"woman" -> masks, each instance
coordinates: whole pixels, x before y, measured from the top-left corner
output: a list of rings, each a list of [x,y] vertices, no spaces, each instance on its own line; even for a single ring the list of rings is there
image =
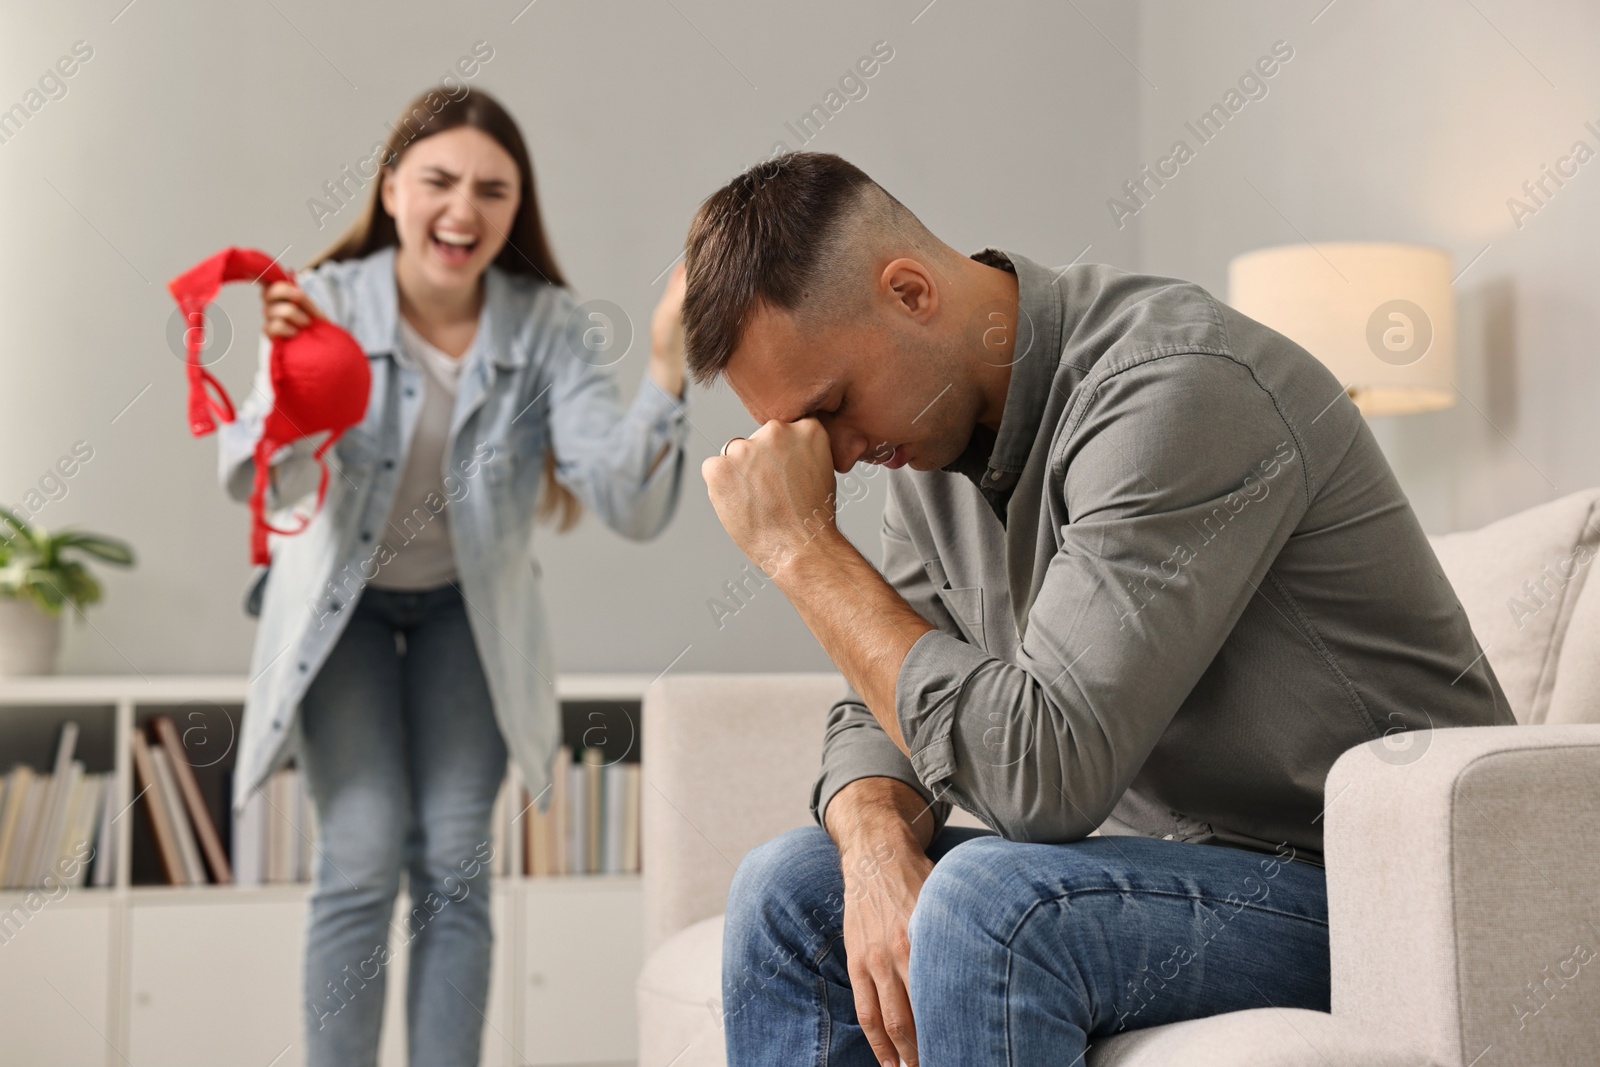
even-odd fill
[[[267,336],[289,336],[322,315],[352,332],[369,356],[373,382],[366,417],[336,442],[326,504],[303,535],[273,540],[274,561],[264,588],[234,791],[236,813],[271,772],[298,752],[320,829],[305,965],[308,1065],[374,1064],[379,1040],[393,908],[402,867],[409,875],[408,1046],[412,1065],[477,1064],[493,947],[489,916],[490,816],[510,752],[541,805],[560,728],[536,563],[528,550],[535,510],[569,528],[585,503],[624,536],[645,540],[663,529],[679,498],[685,433],[680,265],[655,313],[648,376],[626,412],[605,365],[619,358],[602,317],[574,304],[545,242],[527,151],[514,121],[488,94],[476,90],[458,99],[425,93],[402,112],[365,210],[345,235],[296,279],[265,291]],[[271,403],[264,344],[254,393],[221,437],[221,475],[232,496],[245,501],[252,479],[251,444]],[[312,441],[301,441],[273,456],[271,506],[291,503],[317,483]]]

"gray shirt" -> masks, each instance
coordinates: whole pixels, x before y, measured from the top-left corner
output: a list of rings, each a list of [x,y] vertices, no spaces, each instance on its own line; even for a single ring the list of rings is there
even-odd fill
[[[896,714],[911,757],[896,749],[853,689],[831,709],[811,812],[821,825],[833,793],[860,777],[895,777],[921,793],[942,827],[953,802],[1011,840],[1058,843],[1118,832],[1268,850],[1286,846],[1320,863],[1325,774],[1345,749],[1413,728],[1513,724],[1508,703],[1414,514],[1365,421],[1328,369],[1294,342],[1222,304],[1196,284],[1086,263],[1056,271],[990,247],[972,258],[1018,274],[1020,311],[1010,384],[998,433],[979,428],[963,455],[943,471],[890,471],[882,532],[884,577],[935,629],[918,638],[897,673]],[[1387,738],[1378,754],[1395,762],[1418,758],[1427,742]]]

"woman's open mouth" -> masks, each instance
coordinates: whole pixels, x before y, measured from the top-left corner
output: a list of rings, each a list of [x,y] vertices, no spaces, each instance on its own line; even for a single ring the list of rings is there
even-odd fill
[[[480,239],[475,235],[447,229],[435,229],[430,232],[430,245],[435,255],[448,265],[461,266],[469,261]]]

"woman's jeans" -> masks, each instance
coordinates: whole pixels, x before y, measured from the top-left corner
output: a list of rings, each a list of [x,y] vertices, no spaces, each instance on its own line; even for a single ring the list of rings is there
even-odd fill
[[[1100,836],[1065,845],[1008,841],[986,831],[946,826],[926,852],[935,863],[911,914],[908,985],[921,1067],[1072,1067],[1093,1042],[1121,1031],[1267,1005],[1329,1010],[1329,949],[1324,871],[1282,847],[1276,855],[1225,847],[1127,836]],[[819,826],[789,832],[749,852],[735,873],[725,920],[722,1006],[730,1067],[852,1067],[878,1064],[856,1017],[842,934],[844,889],[837,849]]]
[[[406,1007],[410,1067],[478,1064],[493,947],[490,916],[491,812],[508,760],[461,596],[453,585],[421,592],[364,589],[343,633],[303,699],[301,762],[317,812],[320,835],[308,924],[305,972],[307,1067],[367,1067],[377,1063],[388,963],[402,942],[409,946]],[[411,908],[403,919],[393,919],[401,868],[406,871]]]

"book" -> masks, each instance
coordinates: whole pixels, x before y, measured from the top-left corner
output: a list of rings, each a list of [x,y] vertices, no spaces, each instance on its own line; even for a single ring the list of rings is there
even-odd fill
[[[3,875],[4,863],[4,858],[8,845],[6,838],[6,829],[10,821],[10,813],[14,797],[12,774],[8,773],[4,778],[0,778],[0,875]]]
[[[55,790],[54,807],[48,820],[41,823],[33,869],[26,884],[33,886],[47,885],[53,874],[59,880],[60,875],[56,868],[64,839],[68,836],[73,805],[78,798],[85,775],[83,761],[72,759]]]
[[[164,748],[154,744],[150,749],[150,756],[154,766],[159,794],[164,805],[181,860],[184,881],[177,884],[199,885],[207,882],[193,829],[184,810],[173,773],[169,756]]]
[[[12,785],[15,793],[12,817],[14,824],[13,834],[8,844],[4,865],[0,870],[0,887],[11,888],[19,886],[22,881],[21,871],[27,861],[36,813],[40,804],[40,798],[48,785],[48,774],[19,766],[18,771],[27,771]]]
[[[585,802],[585,818],[582,825],[582,831],[585,836],[585,854],[586,864],[582,871],[589,873],[600,873],[603,860],[601,852],[601,833],[604,817],[602,782],[603,750],[590,746],[582,751],[583,787],[586,793]]]
[[[64,830],[67,804],[77,779],[72,772],[74,751],[79,729],[76,721],[68,720],[62,724],[53,767],[47,790],[42,798],[38,824],[34,828],[25,865],[21,871],[22,885],[35,886],[42,884],[54,857],[55,848]],[[82,773],[82,763],[77,763],[78,774]]]
[[[84,885],[87,872],[89,851],[84,845],[92,845],[95,822],[100,804],[100,789],[105,776],[98,774],[82,774],[74,788],[64,833],[55,851],[47,878],[52,874],[64,885],[75,887]]]
[[[135,729],[132,735],[134,764],[137,788],[136,800],[141,798],[157,845],[157,851],[169,885],[187,885],[187,876],[175,834],[171,825],[166,804],[160,793],[151,750],[142,730]]]
[[[567,829],[570,817],[570,770],[572,758],[571,748],[563,745],[558,747],[553,760],[549,814],[549,866],[551,875],[564,875],[570,873],[569,841]]]
[[[584,767],[581,762],[571,762],[566,768],[568,811],[563,835],[567,842],[567,867],[563,874],[581,874],[587,871],[587,792]]]
[[[157,738],[165,750],[179,792],[214,882],[218,884],[228,884],[232,882],[231,867],[221,845],[220,837],[204,802],[186,752],[183,747],[173,720],[167,715],[158,715],[152,722]]]
[[[616,762],[604,765],[601,772],[602,778],[604,822],[601,834],[602,873],[619,874],[623,872],[623,832],[626,808],[626,774],[623,764]]]
[[[116,883],[115,872],[117,860],[115,821],[117,817],[117,790],[113,786],[115,777],[106,774],[103,778],[102,801],[94,844],[95,850],[92,861],[91,884],[96,887],[110,887]]]
[[[21,817],[35,774],[32,768],[24,764],[17,764],[7,776],[4,811],[0,815],[0,887],[10,887],[9,871],[11,858],[18,850],[16,842],[23,834]]]
[[[622,837],[622,870],[626,873],[637,873],[641,871],[641,842],[642,766],[638,763],[625,763],[624,768],[624,815]]]
[[[538,811],[538,805],[525,787],[521,792],[526,813],[523,828],[524,856],[523,874],[529,876],[543,876],[548,874],[546,850],[548,832],[545,817],[547,813]]]
[[[22,887],[26,884],[27,868],[37,834],[41,807],[49,787],[49,775],[35,773],[30,780],[26,792],[20,799],[17,834],[8,862],[5,884],[8,888]]]

